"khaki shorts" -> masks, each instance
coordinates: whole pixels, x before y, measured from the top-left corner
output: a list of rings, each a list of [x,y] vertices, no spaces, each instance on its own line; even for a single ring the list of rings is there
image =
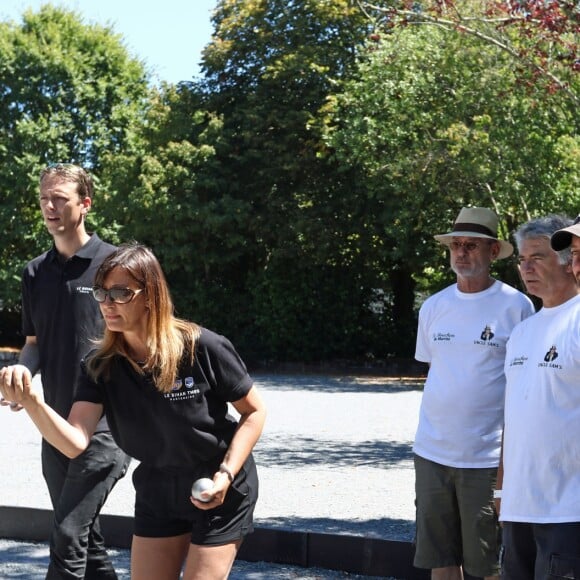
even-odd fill
[[[416,491],[416,550],[414,562],[415,567],[428,569],[452,566],[462,566],[467,573],[476,577],[499,575],[500,530],[493,502],[493,490],[496,482],[497,468],[456,468],[444,466],[415,455]]]

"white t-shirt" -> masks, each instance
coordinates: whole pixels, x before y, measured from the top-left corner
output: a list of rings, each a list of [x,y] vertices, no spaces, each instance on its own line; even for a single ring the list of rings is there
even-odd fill
[[[500,520],[518,522],[543,523],[580,522],[580,295],[559,306],[542,310],[516,327],[508,343],[505,368],[507,382],[506,391],[504,449],[504,473]]]
[[[417,455],[446,466],[465,468],[481,468],[498,466],[503,422],[505,345],[514,326],[535,312],[532,303],[525,295],[505,283],[495,281],[491,287],[481,292],[469,293],[460,292],[455,284],[428,298],[420,309],[415,358],[430,365],[421,405],[417,432],[413,449]]]

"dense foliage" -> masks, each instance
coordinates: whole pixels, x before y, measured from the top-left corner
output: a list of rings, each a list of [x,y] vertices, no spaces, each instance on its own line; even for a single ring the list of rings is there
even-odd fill
[[[148,87],[142,64],[129,57],[120,37],[101,27],[85,25],[78,15],[46,6],[37,13],[26,12],[20,25],[10,22],[0,23],[0,225],[3,242],[0,246],[0,297],[3,307],[0,337],[13,334],[13,329],[7,327],[18,319],[9,315],[19,304],[20,273],[25,261],[45,250],[49,242],[38,208],[38,174],[47,164],[64,161],[76,162],[91,168],[99,177],[103,155],[114,155],[130,147],[130,129],[146,102]],[[99,223],[104,237],[114,237],[115,224]],[[96,200],[96,207],[101,206],[101,200]]]
[[[478,204],[494,207],[501,216],[504,237],[531,215],[556,211],[575,214],[580,206],[580,154],[577,53],[578,14],[531,2],[441,2],[325,0],[220,0],[213,17],[214,35],[204,52],[202,77],[195,82],[149,87],[141,64],[130,57],[113,31],[83,24],[77,14],[45,7],[39,14],[26,13],[22,24],[0,23],[0,113],[4,120],[0,128],[0,225],[7,234],[0,249],[3,313],[17,312],[19,268],[47,245],[34,196],[38,169],[47,162],[66,159],[89,165],[100,180],[95,226],[112,241],[137,239],[150,245],[161,259],[172,287],[178,313],[230,336],[249,361],[380,360],[395,356],[413,356],[417,306],[423,297],[451,281],[444,255],[431,236],[448,229],[461,205]],[[501,277],[519,283],[512,261],[497,265]]]

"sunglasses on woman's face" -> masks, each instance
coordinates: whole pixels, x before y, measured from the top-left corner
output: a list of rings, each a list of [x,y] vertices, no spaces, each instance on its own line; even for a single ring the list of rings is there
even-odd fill
[[[108,290],[99,286],[95,286],[92,290],[93,296],[96,301],[100,303],[104,303],[108,295],[110,303],[125,304],[131,302],[135,296],[143,291],[143,289],[134,290],[127,287],[113,287]]]

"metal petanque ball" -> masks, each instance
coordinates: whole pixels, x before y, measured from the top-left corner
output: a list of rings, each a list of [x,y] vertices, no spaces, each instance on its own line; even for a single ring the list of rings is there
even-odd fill
[[[207,499],[201,496],[201,493],[212,489],[214,484],[212,479],[208,478],[200,478],[194,482],[192,486],[191,493],[192,497],[202,502],[207,502],[211,500],[211,498]]]

